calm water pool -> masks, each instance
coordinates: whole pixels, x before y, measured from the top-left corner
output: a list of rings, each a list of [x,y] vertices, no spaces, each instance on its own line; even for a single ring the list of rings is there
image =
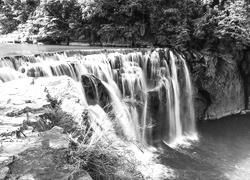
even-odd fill
[[[180,180],[217,180],[250,180],[250,115],[242,115],[227,117],[215,121],[199,122],[198,125],[199,141],[187,148],[184,147],[176,149],[172,149],[165,146],[162,154],[161,155],[163,163],[176,170],[177,179]]]

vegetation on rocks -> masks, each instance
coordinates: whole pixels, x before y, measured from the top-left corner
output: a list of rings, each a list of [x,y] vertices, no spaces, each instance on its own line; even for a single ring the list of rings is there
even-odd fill
[[[63,129],[68,135],[70,142],[70,147],[68,150],[68,162],[66,163],[72,164],[75,168],[74,172],[77,172],[83,170],[87,171],[93,179],[113,179],[130,180],[134,179],[136,180],[143,179],[143,175],[141,173],[137,168],[141,163],[140,161],[136,159],[134,152],[126,146],[125,142],[124,142],[115,136],[112,132],[106,131],[102,128],[102,124],[97,125],[100,127],[96,127],[96,122],[91,119],[88,112],[88,109],[85,109],[82,113],[82,118],[78,125],[74,127],[74,120],[72,116],[66,112],[63,111],[60,107],[61,102],[55,99],[49,99],[51,106],[45,110],[45,116],[49,119],[51,123],[49,128],[56,126],[62,127]],[[40,121],[44,122],[43,118]],[[106,118],[105,121],[109,121]]]

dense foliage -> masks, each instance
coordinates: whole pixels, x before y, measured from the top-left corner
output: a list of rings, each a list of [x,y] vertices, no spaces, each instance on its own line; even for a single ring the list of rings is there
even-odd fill
[[[31,13],[34,11],[38,4],[32,1],[33,2],[22,3],[19,1],[13,1],[9,0],[11,1],[6,1],[6,3],[0,1],[0,34],[5,34],[13,32],[15,29],[16,31],[19,24],[24,24],[28,19]]]
[[[12,33],[16,30],[24,36],[35,37],[38,39],[52,39],[59,42],[62,40],[69,42],[69,38],[76,40],[80,40],[85,39],[92,43],[99,42],[105,44],[126,44],[132,46],[154,45],[174,47],[182,49],[189,48],[199,49],[208,48],[212,48],[222,41],[230,42],[234,46],[240,49],[244,49],[250,43],[249,30],[249,6],[247,1],[241,0],[161,0],[83,0],[79,1],[73,0],[61,0],[49,1],[45,4],[39,4],[28,2],[24,3],[9,0],[5,3],[2,3],[0,9],[0,34],[5,34]]]

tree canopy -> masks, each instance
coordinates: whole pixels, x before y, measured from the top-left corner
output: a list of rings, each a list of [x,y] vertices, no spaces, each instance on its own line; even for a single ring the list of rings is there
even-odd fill
[[[249,30],[249,3],[245,0],[147,0],[83,0],[79,1],[73,0],[61,0],[49,1],[44,4],[40,4],[8,0],[7,2],[1,4],[0,11],[0,34],[6,34],[18,31],[33,36],[37,36],[41,38],[51,38],[55,40],[62,39],[85,39],[92,43],[98,42],[106,44],[111,43],[126,43],[132,46],[152,45],[173,47],[182,49],[189,48],[201,49],[204,48],[212,48],[218,43],[222,41],[230,42],[234,46],[240,49],[244,49],[250,43]]]

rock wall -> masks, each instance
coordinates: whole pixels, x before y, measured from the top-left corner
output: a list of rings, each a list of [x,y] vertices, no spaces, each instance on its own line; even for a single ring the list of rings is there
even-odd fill
[[[226,116],[240,113],[241,111],[245,109],[244,83],[239,65],[243,58],[242,52],[237,52],[223,44],[220,44],[218,51],[213,53],[206,51],[202,51],[192,56],[193,57],[189,56],[195,89],[195,95],[196,117],[199,119],[217,119]]]

